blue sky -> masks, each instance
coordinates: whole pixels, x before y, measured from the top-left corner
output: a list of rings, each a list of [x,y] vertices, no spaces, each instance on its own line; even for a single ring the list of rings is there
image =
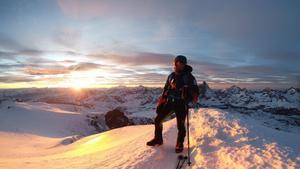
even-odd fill
[[[284,1],[276,0],[229,1],[179,0],[147,0],[143,1],[135,0],[104,0],[100,1],[94,0],[2,0],[0,4],[0,88],[29,87],[107,87],[115,85],[138,85],[161,86],[165,83],[166,77],[172,70],[172,62],[175,55],[182,54],[187,56],[188,62],[194,69],[193,73],[200,84],[204,80],[214,87],[222,88],[235,84],[243,87],[254,88],[274,87],[275,88],[298,87],[300,79],[300,14],[300,2],[291,0]]]

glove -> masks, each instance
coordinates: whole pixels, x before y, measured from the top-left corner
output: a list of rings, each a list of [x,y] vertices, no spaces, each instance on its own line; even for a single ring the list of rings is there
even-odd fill
[[[193,102],[196,103],[198,102],[198,97],[199,99],[198,95],[194,95],[193,98]]]
[[[162,96],[160,96],[157,103],[157,106],[162,104],[166,103],[166,98],[165,98]]]

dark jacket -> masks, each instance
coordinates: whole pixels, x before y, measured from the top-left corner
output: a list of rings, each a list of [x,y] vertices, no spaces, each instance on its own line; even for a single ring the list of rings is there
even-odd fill
[[[177,74],[173,71],[168,77],[165,84],[162,96],[165,98],[172,98],[183,99],[187,102],[188,102],[192,101],[193,97],[197,96],[198,98],[199,94],[199,89],[197,85],[197,82],[195,78],[191,73],[193,69],[192,70],[192,66],[186,65],[184,69],[181,73]]]

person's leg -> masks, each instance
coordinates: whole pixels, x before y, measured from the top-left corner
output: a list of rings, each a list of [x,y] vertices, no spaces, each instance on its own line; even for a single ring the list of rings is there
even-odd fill
[[[146,145],[151,146],[159,145],[163,144],[163,139],[162,135],[163,125],[162,125],[164,118],[168,116],[171,112],[171,107],[170,103],[165,103],[167,104],[163,104],[159,106],[158,105],[156,110],[157,116],[155,118],[155,124],[154,138],[146,143],[148,144]]]
[[[177,143],[183,144],[186,134],[185,121],[187,115],[188,109],[187,105],[183,102],[179,102],[176,107],[175,114],[176,112],[177,128],[178,128]]]
[[[164,119],[171,113],[171,104],[169,103],[165,103],[167,104],[163,104],[157,107],[156,111],[157,115],[155,118],[154,122],[155,124],[155,129],[154,134],[156,139],[158,140],[162,140],[163,138],[162,139],[163,124],[162,124]]]

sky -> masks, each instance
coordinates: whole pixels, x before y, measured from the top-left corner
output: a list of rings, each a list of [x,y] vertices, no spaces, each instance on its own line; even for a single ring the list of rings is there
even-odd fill
[[[199,83],[205,81],[211,86],[217,88],[224,88],[234,85],[249,88],[277,88],[300,87],[300,1],[294,0],[230,0],[226,1],[204,0],[121,0],[0,0],[0,88],[55,87],[73,87],[77,88],[90,87],[134,86],[142,85],[147,86],[163,86],[168,75],[173,70],[173,60],[176,55],[185,55],[193,69],[193,74]]]

